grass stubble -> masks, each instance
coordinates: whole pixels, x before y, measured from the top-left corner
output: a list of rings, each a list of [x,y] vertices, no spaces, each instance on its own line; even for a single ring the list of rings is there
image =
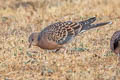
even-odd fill
[[[109,47],[110,41],[110,39],[113,33],[117,30],[119,30],[120,24],[120,0],[65,0],[20,0],[22,1],[14,0],[10,0],[6,1],[4,0],[0,0],[0,80],[119,80],[120,78],[120,68],[117,64],[117,56],[113,53],[111,51]],[[111,25],[107,25],[100,28],[93,29],[81,34],[74,39],[70,44],[66,45],[66,46],[68,50],[66,54],[63,54],[63,52],[58,53],[47,53],[43,50],[35,46],[29,49],[28,46],[28,36],[33,32],[39,31],[48,25],[58,21],[68,21],[66,20],[79,21],[89,18],[94,16],[98,17],[96,22],[108,21],[112,21],[114,23]]]

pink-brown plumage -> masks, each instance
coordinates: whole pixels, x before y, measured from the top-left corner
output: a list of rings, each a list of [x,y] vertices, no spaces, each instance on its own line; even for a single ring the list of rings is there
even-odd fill
[[[82,21],[78,22],[67,21],[65,22],[58,22],[50,25],[43,29],[41,32],[37,33],[33,33],[29,36],[29,40],[30,46],[33,45],[38,46],[43,49],[52,50],[57,49],[55,50],[59,50],[59,49],[64,47],[64,44],[66,44],[76,37],[78,34],[88,30],[94,28],[108,24],[112,23],[111,22],[107,22],[95,24],[91,24],[96,20],[96,17],[92,17],[94,18],[90,18],[87,20]]]

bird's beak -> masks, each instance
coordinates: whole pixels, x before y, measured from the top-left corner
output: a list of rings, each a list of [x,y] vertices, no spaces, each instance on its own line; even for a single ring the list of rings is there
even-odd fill
[[[32,42],[29,44],[29,48],[31,48]]]

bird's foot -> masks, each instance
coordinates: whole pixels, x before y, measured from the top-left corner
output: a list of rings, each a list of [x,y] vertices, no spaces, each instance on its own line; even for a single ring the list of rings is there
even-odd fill
[[[56,54],[60,49],[61,48],[57,49],[55,51]]]
[[[55,50],[55,53],[57,53],[61,50],[59,49],[63,49],[63,52],[66,53],[67,49],[64,47],[60,48],[59,48]]]

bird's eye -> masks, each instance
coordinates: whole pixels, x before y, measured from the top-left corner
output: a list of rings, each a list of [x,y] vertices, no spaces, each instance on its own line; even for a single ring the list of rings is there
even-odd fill
[[[34,39],[31,40],[34,41]]]

